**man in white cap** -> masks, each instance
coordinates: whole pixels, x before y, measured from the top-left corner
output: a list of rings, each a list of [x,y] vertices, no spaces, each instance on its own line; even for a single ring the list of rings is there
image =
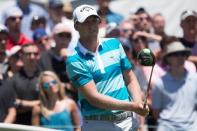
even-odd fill
[[[183,32],[183,37],[179,38],[179,39],[183,44],[186,47],[192,49],[192,51],[191,55],[188,59],[196,64],[196,68],[197,66],[197,38],[196,40],[197,32],[197,12],[193,10],[188,10],[184,11],[181,15],[181,25]]]
[[[0,24],[0,83],[4,80],[6,75],[5,75],[7,71],[9,66],[8,63],[8,59],[6,51],[6,46],[8,38],[8,31],[7,27],[2,24]]]
[[[8,42],[6,46],[6,47],[9,51],[13,46],[18,45],[22,45],[28,43],[32,42],[31,41],[29,38],[27,38],[25,34],[21,33],[21,24],[23,16],[23,14],[20,8],[18,7],[14,7],[10,8],[11,9],[5,11],[4,14],[5,20],[5,24],[7,27],[9,31],[9,37]]]
[[[67,76],[66,69],[65,60],[70,51],[68,49],[69,44],[72,38],[72,35],[71,30],[72,30],[68,24],[63,23],[59,23],[55,25],[52,32],[54,41],[54,47],[53,47],[49,50],[43,52],[41,56],[40,65],[42,71],[50,70],[55,72],[59,77],[62,82],[64,83],[67,94],[72,98],[77,101],[77,97],[76,93],[72,87],[70,83],[70,81]]]
[[[155,78],[153,83],[152,102],[152,107],[154,111],[153,112],[155,117],[158,121],[158,126],[157,131],[196,131],[197,129],[197,111],[195,110],[195,106],[197,98],[197,74],[194,72],[190,72],[185,69],[184,66],[185,61],[190,54],[191,53],[189,49],[187,49],[183,46],[181,42],[176,41],[171,43],[166,47],[166,52],[164,53],[164,57],[165,61],[169,64],[169,69],[165,75],[160,78]]]
[[[81,5],[75,9],[73,13],[75,29],[79,32],[80,38],[74,51],[72,55],[68,56],[66,63],[67,68],[66,69],[69,77],[75,86],[78,90],[79,96],[79,100],[84,121],[82,127],[82,131],[92,130],[97,131],[120,131],[137,130],[136,123],[132,119],[132,112],[135,112],[140,115],[144,116],[148,115],[149,110],[147,106],[143,109],[143,102],[141,98],[141,91],[138,83],[136,77],[131,69],[133,68],[133,64],[131,64],[126,56],[121,44],[118,40],[114,38],[110,38],[98,39],[98,34],[100,19],[95,8],[89,5]]]

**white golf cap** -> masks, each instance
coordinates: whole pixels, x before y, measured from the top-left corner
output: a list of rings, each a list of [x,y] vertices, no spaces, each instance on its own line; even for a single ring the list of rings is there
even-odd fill
[[[6,10],[5,11],[5,15],[4,13],[5,19],[5,20],[9,18],[10,17],[19,17],[23,16],[23,14],[22,10],[18,7],[13,6],[11,7]]]
[[[100,18],[98,14],[97,13],[96,9],[92,6],[88,5],[82,5],[78,6],[73,12],[73,15],[74,23],[79,22],[79,23],[83,23],[89,16],[98,16],[96,17]]]
[[[186,19],[187,17],[192,16],[196,18],[197,18],[197,12],[193,10],[188,10],[184,11],[181,15],[181,19],[182,21]]]

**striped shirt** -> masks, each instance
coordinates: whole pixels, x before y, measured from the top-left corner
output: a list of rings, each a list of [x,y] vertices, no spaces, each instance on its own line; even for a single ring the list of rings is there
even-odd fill
[[[67,68],[67,73],[69,77],[75,86],[75,87],[80,88],[84,85],[93,80],[95,82],[96,86],[98,92],[104,95],[110,96],[117,99],[125,101],[130,101],[129,93],[128,92],[127,88],[123,79],[123,74],[122,74],[124,70],[129,70],[133,68],[133,64],[130,63],[127,57],[121,44],[117,39],[111,38],[104,38],[99,40],[99,45],[96,52],[92,52],[88,50],[84,47],[82,45],[79,41],[78,45],[72,55],[68,57],[66,62]],[[80,92],[79,93],[79,99],[83,116],[97,115],[102,114],[111,114],[119,111],[111,110],[100,109],[91,105],[88,102]]]

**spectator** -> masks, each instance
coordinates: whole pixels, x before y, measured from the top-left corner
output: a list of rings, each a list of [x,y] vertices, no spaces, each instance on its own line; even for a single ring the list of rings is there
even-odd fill
[[[9,36],[8,43],[6,45],[7,50],[10,50],[13,46],[17,45],[21,45],[25,44],[32,41],[29,39],[22,33],[21,33],[20,27],[21,29],[21,23],[23,16],[23,14],[20,8],[16,7],[12,7],[12,8],[6,10],[5,13],[5,24],[7,27],[9,31]]]
[[[8,30],[6,26],[2,24],[0,24],[0,50],[6,50],[6,46],[8,38]]]
[[[41,70],[44,71],[49,70],[55,72],[63,83],[65,84],[65,87],[69,96],[76,100],[77,100],[77,97],[76,92],[73,87],[72,87],[69,79],[68,78],[66,71],[66,67],[65,60],[66,58],[69,54],[69,50],[67,49],[70,41],[71,41],[72,36],[71,32],[71,28],[67,25],[63,23],[59,23],[54,27],[53,32],[53,36],[55,43],[55,47],[54,47],[49,50],[42,53],[40,63]]]
[[[165,29],[165,19],[163,15],[159,13],[155,13],[157,14],[153,15],[152,19],[152,23],[154,31],[155,34],[161,36],[161,40],[157,40],[160,42],[161,49],[163,47],[161,46],[166,46],[165,44],[169,43],[172,39],[173,40],[178,39],[174,36],[168,36],[170,35],[166,34]],[[158,53],[160,53],[159,51]]]
[[[165,75],[155,80],[154,83],[152,99],[152,107],[154,110],[154,115],[157,120],[158,118],[158,126],[157,131],[196,131],[197,129],[197,113],[194,107],[195,107],[197,96],[197,87],[196,89],[197,81],[197,74],[193,72],[188,72],[184,67],[185,60],[186,60],[190,53],[190,50],[186,49],[180,42],[173,42],[168,45],[167,46],[166,51],[164,55],[164,58],[169,66],[169,69]]]
[[[7,54],[8,54],[9,63],[9,67],[7,71],[7,77],[10,78],[14,76],[14,74],[15,74],[22,68],[23,64],[21,60],[20,55],[21,46],[17,45],[15,46],[10,50],[9,51]]]
[[[108,23],[108,25],[106,27],[106,36],[104,37],[109,38],[119,38],[120,36],[120,30],[117,24],[115,23]]]
[[[132,21],[126,20],[122,21],[120,24],[120,28],[121,36],[120,37],[121,41],[124,41],[122,42],[130,46],[131,46],[132,49],[133,44],[132,46],[133,42],[132,44],[133,41],[132,38],[135,32],[135,27]]]
[[[53,30],[54,26],[59,23],[63,23],[67,25],[71,28],[72,38],[68,46],[68,49],[72,51],[75,47],[78,39],[79,37],[78,32],[74,29],[74,25],[73,20],[71,20],[67,18],[64,16],[63,7],[63,1],[59,0],[49,0],[49,8],[50,20],[48,22],[51,30]]]
[[[50,49],[52,45],[52,40],[51,39],[47,34],[44,28],[38,28],[34,31],[33,35],[33,39],[35,43],[39,48],[40,52],[42,52]]]
[[[6,50],[6,46],[8,38],[8,31],[7,27],[1,24],[0,25],[0,84],[1,82],[1,81],[5,79],[5,75],[7,71],[8,67],[8,60]]]
[[[139,16],[135,13],[131,11],[129,15],[128,20],[133,23],[135,28],[138,29],[140,28],[140,21]]]
[[[106,17],[106,21],[109,23],[115,22],[117,25],[123,20],[123,16],[119,14],[114,12],[109,8],[110,0],[96,0],[96,1],[98,5],[98,12],[97,10],[98,14],[102,17]]]
[[[38,5],[33,3],[29,0],[16,0],[16,5],[14,5],[18,7],[22,10],[23,14],[23,17],[21,27],[22,34],[23,32],[28,38],[32,39],[33,32],[31,30],[31,22],[33,17],[35,16],[39,16],[43,17],[42,16],[47,20],[49,19],[49,15],[48,14],[45,10],[45,9]]]
[[[161,41],[162,37],[153,33],[152,20],[151,16],[148,13],[144,8],[139,8],[136,12],[136,16],[137,14],[141,22],[139,24],[139,29],[135,29],[139,31],[135,33],[139,35],[147,38],[148,46],[148,48],[150,48],[156,56],[157,55],[159,51],[160,53],[160,47],[159,42]]]
[[[139,85],[135,76],[131,69],[133,67],[126,56],[120,42],[116,39],[112,38],[98,39],[98,35],[100,19],[96,11],[93,6],[87,5],[80,5],[75,9],[73,14],[74,18],[75,28],[80,34],[80,38],[78,42],[78,45],[72,55],[69,56],[66,61],[66,69],[69,77],[78,90],[79,94],[79,99],[84,120],[82,130],[107,131],[111,131],[118,130],[116,131],[129,130],[136,130],[137,125],[132,119],[132,111],[144,116],[148,115],[148,107],[143,108],[143,105],[141,97],[141,91]],[[132,100],[130,101],[129,95],[132,95]]]
[[[34,32],[36,29],[41,28],[45,29],[46,31],[47,26],[47,22],[45,17],[43,16],[36,16],[38,15],[34,16],[33,17],[31,21],[31,30]]]
[[[39,89],[40,103],[40,107],[36,107],[35,110],[36,111],[33,118],[33,125],[39,125],[51,128],[59,129],[69,131],[80,131],[80,114],[78,108],[77,110],[77,106],[73,100],[65,96],[64,88],[61,83],[57,75],[54,73],[50,71],[45,71],[40,74],[39,81]]]
[[[6,76],[9,65],[8,64],[8,60],[6,50],[6,45],[8,38],[8,30],[4,25],[0,24],[0,122],[11,123],[13,123],[15,121],[16,115],[16,111],[14,103],[15,101],[14,93],[13,89],[8,86],[7,86],[5,81],[7,77]]]
[[[71,3],[69,2],[65,2],[63,8],[64,16],[67,18],[71,20],[72,18],[73,8]]]
[[[196,46],[197,41],[196,37],[197,39],[197,13],[193,10],[187,10],[185,11],[181,14],[181,25],[183,32],[183,37],[179,38],[179,39],[183,44],[186,47],[192,49],[192,53],[190,57],[188,59],[196,64],[197,67],[197,50],[194,49],[197,49],[195,46]]]
[[[16,122],[14,123],[20,124],[31,125],[32,108],[37,105],[39,104],[38,95],[38,89],[37,85],[39,72],[38,65],[39,56],[38,47],[34,44],[29,43],[22,46],[21,53],[21,59],[23,63],[23,66],[18,73],[16,73],[9,81],[8,79],[9,86],[13,88],[15,93],[16,99],[17,111],[17,115]]]
[[[139,29],[136,30],[144,31],[150,33],[152,28],[151,16],[150,16],[146,10],[142,7],[141,7],[136,11],[135,15],[136,14],[141,22],[139,22]]]
[[[163,15],[159,13],[155,14],[152,18],[152,24],[154,29],[154,33],[159,35],[162,36],[163,36],[164,33],[165,35],[165,19]]]

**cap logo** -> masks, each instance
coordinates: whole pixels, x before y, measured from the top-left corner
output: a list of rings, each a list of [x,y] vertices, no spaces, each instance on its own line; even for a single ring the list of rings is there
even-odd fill
[[[84,10],[88,12],[91,10],[95,10],[93,8],[86,6],[87,7],[83,7],[80,11],[81,12],[85,11]]]

